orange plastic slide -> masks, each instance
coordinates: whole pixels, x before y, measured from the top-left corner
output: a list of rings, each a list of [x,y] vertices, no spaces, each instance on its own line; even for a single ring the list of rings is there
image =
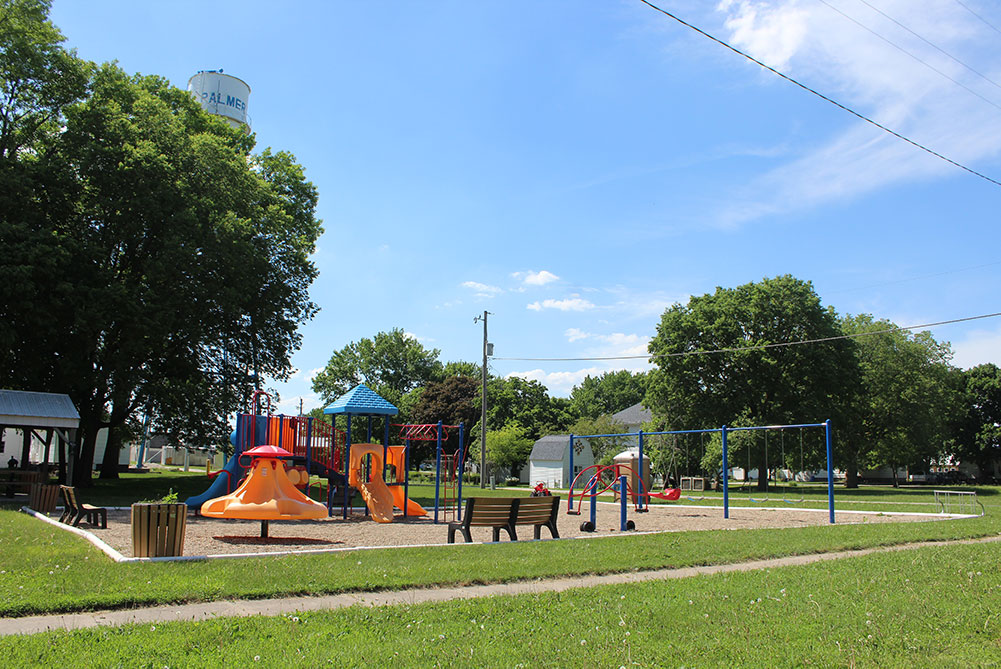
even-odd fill
[[[372,481],[363,481],[361,475],[363,470],[362,461],[367,454],[372,456],[372,472],[379,472],[383,471],[383,446],[378,444],[352,444],[348,483],[359,490],[368,507],[371,517],[377,522],[388,523],[393,521],[393,507],[398,506],[402,511],[404,498],[403,489],[397,486],[389,487],[379,475],[374,476]],[[426,515],[426,511],[411,500],[407,500],[407,515]]]

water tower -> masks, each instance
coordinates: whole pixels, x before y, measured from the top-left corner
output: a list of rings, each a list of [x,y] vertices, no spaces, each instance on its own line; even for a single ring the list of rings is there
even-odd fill
[[[224,73],[220,70],[203,70],[191,77],[188,83],[188,91],[192,93],[206,111],[223,118],[232,126],[250,132],[249,117],[247,113],[247,103],[251,90],[248,84],[239,78]]]

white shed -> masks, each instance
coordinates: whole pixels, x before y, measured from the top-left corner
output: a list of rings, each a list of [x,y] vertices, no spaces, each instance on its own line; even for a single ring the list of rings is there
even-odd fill
[[[572,475],[570,469],[570,435],[550,435],[536,441],[529,458],[529,483],[533,485],[540,482],[545,483],[547,487],[564,489],[568,487],[576,474],[594,464],[593,452],[587,439],[574,439],[574,470]]]

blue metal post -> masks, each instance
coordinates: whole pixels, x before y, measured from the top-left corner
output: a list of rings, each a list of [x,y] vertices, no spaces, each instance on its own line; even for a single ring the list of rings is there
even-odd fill
[[[347,412],[347,422],[344,466],[345,470],[344,475],[344,491],[343,518],[346,519],[348,514],[349,494],[350,457],[351,437],[351,414]]]
[[[458,456],[456,465],[458,481],[457,488],[457,505],[456,518],[458,522],[462,522],[462,514],[463,510],[462,501],[462,491],[464,472],[464,467],[466,451],[464,445],[464,424],[460,421],[459,428],[459,436],[458,440],[459,446]]]
[[[598,486],[597,471],[591,481],[590,490],[591,497],[590,504],[590,520],[592,527],[596,527],[597,489]]]
[[[728,473],[729,475],[728,456],[727,433],[727,426],[724,424],[721,429],[722,453],[722,469],[723,491],[724,515],[725,520],[729,518]]]
[[[644,472],[644,460],[643,437],[643,432],[641,429],[638,434],[638,442],[639,470],[638,475],[639,479],[636,493],[638,493],[637,500],[637,510],[641,510],[644,508],[643,499],[643,494],[648,492],[645,487]]]
[[[575,478],[574,465],[574,434],[569,434],[569,467],[570,481],[567,501],[568,505],[567,509],[568,513],[572,511],[573,485],[573,482]]]
[[[831,420],[827,419],[824,424],[825,428],[828,478],[829,523],[835,524],[833,469],[833,458],[832,437]]]
[[[442,452],[441,438],[442,424],[439,420],[437,427],[436,456],[436,467],[435,502],[434,523],[437,525],[438,521],[440,502],[441,470],[441,458]]]
[[[627,531],[627,502],[626,498],[627,478],[625,475],[619,475],[620,517],[620,531],[624,532]]]

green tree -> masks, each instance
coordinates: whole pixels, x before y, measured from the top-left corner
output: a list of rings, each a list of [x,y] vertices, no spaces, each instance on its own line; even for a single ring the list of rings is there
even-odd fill
[[[431,382],[418,390],[419,397],[408,415],[408,421],[419,424],[432,424],[440,421],[447,425],[464,425],[463,441],[460,445],[458,429],[450,430],[448,442],[442,446],[452,453],[462,447],[467,447],[473,436],[473,429],[479,418],[478,397],[480,390],[480,383],[477,379],[467,376],[451,376],[442,381]],[[433,457],[435,444],[421,443],[415,451],[413,457],[420,461]]]
[[[444,364],[439,378],[444,379],[455,376],[462,376],[471,377],[478,380],[481,379],[481,366],[475,363],[464,361],[451,361]]]
[[[1001,368],[992,363],[986,363],[972,368],[962,373],[964,385],[963,400],[965,404],[965,411],[960,412],[956,431],[958,439],[957,450],[960,457],[971,460],[977,464],[983,479],[991,477],[1001,456]]]
[[[533,442],[549,432],[564,432],[570,423],[567,408],[568,402],[555,400],[549,396],[546,387],[536,380],[526,380],[519,377],[493,378],[488,381],[488,401],[487,412],[489,444],[489,431],[512,426],[522,427],[527,435]]]
[[[570,410],[576,418],[596,418],[604,414],[613,414],[641,402],[646,392],[647,382],[647,373],[633,373],[627,370],[620,370],[593,377],[589,375],[579,384],[572,389],[570,396]]]
[[[313,389],[327,403],[359,384],[363,383],[392,403],[399,404],[406,393],[441,377],[443,367],[438,358],[440,350],[426,348],[419,342],[399,328],[395,328],[388,332],[380,332],[370,339],[366,338],[353,342],[333,353],[325,368],[313,378]]]
[[[892,467],[895,485],[897,468],[909,465],[924,464],[942,455],[944,445],[949,436],[949,417],[958,406],[957,381],[949,364],[951,350],[948,343],[939,343],[927,332],[910,333],[900,330],[891,322],[863,315],[845,317],[841,325],[846,334],[861,335],[852,340],[861,374],[861,389],[852,408],[853,420],[839,433],[848,448],[861,462],[872,465],[886,465]],[[848,467],[851,475],[857,467]]]
[[[614,420],[609,414],[605,413],[595,418],[580,418],[569,427],[569,432],[574,435],[610,435],[623,434],[628,431],[627,426]],[[595,463],[603,465],[611,464],[613,457],[627,447],[635,444],[635,437],[613,437],[592,438],[588,440],[591,446],[594,457]]]
[[[0,260],[6,279],[0,289],[0,338],[9,345],[0,355],[0,368],[10,386],[70,393],[81,414],[80,445],[75,458],[74,484],[88,484],[98,429],[112,428],[102,476],[116,476],[119,428],[138,410],[150,411],[160,429],[187,440],[224,442],[227,432],[226,417],[249,393],[257,377],[284,378],[290,371],[289,357],[299,344],[298,326],[317,311],[307,293],[317,271],[308,258],[321,229],[314,215],[317,194],[291,156],[282,152],[252,155],[253,138],[204,113],[190,95],[157,77],[129,76],[115,65],[75,68],[91,74],[86,95],[46,117],[57,120],[36,124],[38,115],[24,114],[14,119],[28,129],[11,131],[20,149],[1,161],[3,185],[26,195],[16,211],[0,212],[0,238],[18,250]],[[21,24],[0,17],[0,26],[19,25],[25,42],[46,23]],[[43,131],[58,122],[60,132]]]
[[[528,459],[535,441],[527,435],[524,429],[516,425],[510,425],[503,428],[487,432],[486,449],[488,459],[495,468],[509,469],[516,474]]]
[[[90,64],[81,60],[61,46],[65,38],[48,19],[51,0],[0,0],[0,162],[23,160],[22,149],[32,154],[41,142],[58,134],[66,106],[82,98],[86,92]]]
[[[660,429],[689,429],[742,422],[757,424],[777,424],[794,422],[818,422],[844,414],[843,402],[855,392],[858,372],[849,341],[833,339],[805,345],[772,346],[797,341],[834,338],[842,334],[834,311],[823,307],[811,284],[787,275],[691,298],[687,305],[675,304],[664,313],[649,348],[657,366],[651,373],[646,398]],[[769,467],[762,447],[751,458],[763,472]],[[767,477],[760,478],[759,487],[767,490]]]

